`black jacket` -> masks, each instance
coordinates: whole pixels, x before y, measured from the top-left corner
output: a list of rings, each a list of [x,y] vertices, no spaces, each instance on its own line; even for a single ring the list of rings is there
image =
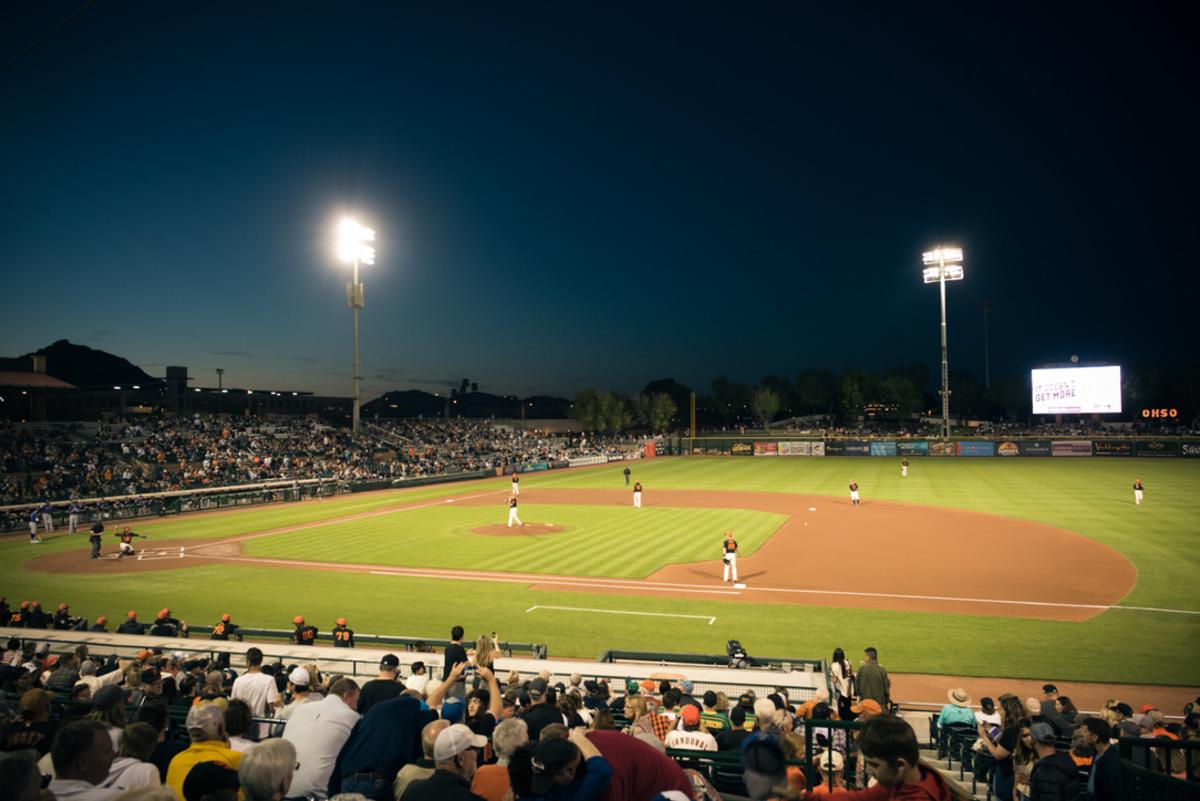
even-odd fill
[[[1031,793],[1031,801],[1076,801],[1083,786],[1078,767],[1067,753],[1059,751],[1036,762],[1033,768],[1030,781]]]
[[[403,796],[403,801],[484,801],[481,797],[471,792],[469,784],[456,775],[440,770],[436,770],[430,778],[413,782],[407,787]]]

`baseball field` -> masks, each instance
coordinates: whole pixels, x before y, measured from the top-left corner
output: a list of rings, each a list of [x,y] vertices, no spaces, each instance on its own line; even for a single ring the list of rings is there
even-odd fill
[[[36,547],[19,535],[0,542],[4,574],[0,592],[12,602],[36,598],[49,609],[66,600],[76,613],[119,621],[133,608],[147,621],[164,605],[189,622],[210,625],[227,610],[243,626],[286,629],[297,613],[325,631],[341,615],[359,632],[440,638],[460,623],[470,636],[495,629],[504,640],[547,643],[551,656],[594,658],[606,648],[723,653],[725,640],[737,638],[752,655],[828,657],[835,646],[853,654],[872,644],[893,672],[1200,686],[1200,461],[1176,459],[912,458],[908,478],[901,478],[898,458],[689,458],[633,462],[634,478],[645,486],[644,508],[633,509],[620,464],[523,475],[519,511],[525,527],[506,529],[508,478],[138,521],[143,559],[89,559],[86,534],[53,537]],[[739,544],[740,587],[722,581],[721,540],[732,529]],[[1147,489],[1145,504],[1135,507],[1130,485],[1140,475]],[[851,507],[846,487],[852,478],[861,486],[863,506]]]

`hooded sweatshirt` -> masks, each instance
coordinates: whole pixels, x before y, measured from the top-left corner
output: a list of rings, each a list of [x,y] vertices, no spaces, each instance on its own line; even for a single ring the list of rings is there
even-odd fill
[[[823,796],[823,801],[889,801],[893,800],[914,801],[952,801],[953,796],[947,784],[937,771],[922,765],[918,767],[921,775],[919,782],[903,784],[895,788],[888,787],[878,784],[870,788],[859,790],[836,790]]]

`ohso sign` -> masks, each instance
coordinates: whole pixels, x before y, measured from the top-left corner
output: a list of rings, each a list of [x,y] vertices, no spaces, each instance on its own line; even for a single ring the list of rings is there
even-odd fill
[[[1141,410],[1141,417],[1149,419],[1171,419],[1179,417],[1177,408],[1145,408]]]

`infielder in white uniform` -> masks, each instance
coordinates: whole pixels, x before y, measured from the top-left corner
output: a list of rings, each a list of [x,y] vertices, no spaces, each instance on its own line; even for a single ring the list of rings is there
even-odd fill
[[[518,516],[517,508],[518,504],[517,497],[513,494],[506,502],[506,504],[509,508],[507,527],[512,527],[515,525],[522,526],[524,525]]]
[[[511,485],[511,494],[514,496],[519,496],[519,480],[518,475],[514,473],[512,478]]]
[[[853,506],[860,506],[859,488],[856,482],[852,480],[849,485],[850,494],[850,498]]]
[[[1137,478],[1133,484],[1133,488],[1135,500],[1135,505],[1141,505],[1144,498],[1144,488],[1141,479]]]
[[[731,531],[726,531],[723,543],[723,561],[724,565],[723,574],[723,581],[728,582],[730,579],[730,574],[732,571],[732,579],[735,584],[738,580],[736,563],[738,546]]]
[[[907,476],[908,468],[908,460],[906,459],[902,459],[901,466],[901,474],[902,478]]]
[[[80,507],[79,505],[73,502],[69,507],[68,528],[68,533],[76,533],[78,528]]]
[[[640,482],[635,482],[633,493],[633,508],[641,508],[642,504],[642,486]]]

